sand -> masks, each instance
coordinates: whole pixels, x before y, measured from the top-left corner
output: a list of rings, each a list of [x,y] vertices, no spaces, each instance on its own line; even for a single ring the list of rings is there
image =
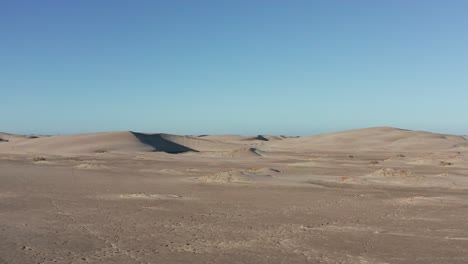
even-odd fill
[[[134,132],[113,132],[60,136],[25,136],[0,133],[0,263],[425,263],[468,263],[468,138],[461,136],[380,127],[303,137],[269,136],[203,135],[183,136],[164,134],[146,134]]]

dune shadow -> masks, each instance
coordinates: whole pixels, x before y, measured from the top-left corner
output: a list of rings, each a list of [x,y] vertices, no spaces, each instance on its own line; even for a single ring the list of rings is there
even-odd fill
[[[164,152],[174,154],[189,152],[200,152],[196,150],[176,143],[164,138],[164,134],[146,134],[130,131],[134,136],[144,144],[149,145],[153,147],[155,152]]]

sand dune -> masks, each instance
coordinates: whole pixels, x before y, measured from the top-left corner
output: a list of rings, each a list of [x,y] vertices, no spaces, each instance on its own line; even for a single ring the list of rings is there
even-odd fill
[[[241,147],[232,143],[193,137],[187,136],[181,136],[166,134],[148,134],[133,132],[104,132],[99,133],[72,135],[56,136],[33,138],[22,136],[3,134],[0,136],[5,141],[0,148],[0,152],[5,153],[44,153],[63,154],[68,153],[85,154],[115,152],[145,152],[158,151],[170,153],[199,152],[197,151],[230,151]]]
[[[0,138],[3,144],[0,148],[0,152],[5,153],[44,153],[63,154],[67,153],[86,154],[113,152],[127,153],[130,152],[150,152],[157,151],[171,153],[200,152],[220,152],[220,156],[230,156],[234,157],[249,156],[258,156],[260,155],[253,146],[257,145],[254,141],[262,142],[271,140],[266,137],[254,137],[232,136],[228,135],[224,136],[208,136],[204,137],[196,136],[183,136],[159,133],[157,134],[150,134],[134,132],[104,132],[100,133],[96,133],[72,135],[33,137],[1,133]]]
[[[295,152],[323,150],[330,151],[346,151],[369,150],[392,151],[419,151],[464,150],[468,149],[468,141],[467,137],[432,133],[420,131],[413,131],[387,127],[377,127],[296,138],[281,136],[270,136],[260,135],[252,137],[230,135],[208,136],[183,136],[167,134],[149,134],[133,132],[111,132],[58,136],[47,136],[33,137],[0,133],[0,153],[78,153],[85,154],[109,152],[147,152],[158,151],[170,153],[201,152],[221,152],[218,156],[231,157],[261,156],[261,151],[256,147],[261,146],[263,151],[288,151]]]
[[[32,138],[35,138],[31,136],[19,135],[12,134],[6,133],[1,133],[0,131],[0,141],[7,142],[16,142]]]
[[[143,143],[130,132],[107,132],[105,133],[100,133],[73,135],[57,136],[43,137],[31,139],[25,138],[20,139],[18,138],[7,143],[0,148],[0,152],[24,153],[51,153],[55,154],[76,153],[82,154],[87,153],[107,152],[117,150],[125,152],[138,151],[151,151],[155,148],[151,146]]]
[[[468,140],[462,136],[439,134],[421,131],[414,131],[388,127],[371,128],[354,130],[318,135],[285,140],[266,145],[269,149],[282,150],[307,151],[321,150],[334,151],[341,150],[345,151],[356,150],[371,150],[394,151],[419,151],[448,150],[458,146],[462,146],[468,143]]]

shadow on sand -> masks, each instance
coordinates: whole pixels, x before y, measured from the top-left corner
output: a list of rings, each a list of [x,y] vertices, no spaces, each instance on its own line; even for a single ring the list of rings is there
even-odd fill
[[[130,132],[143,143],[149,145],[153,147],[155,152],[156,152],[160,151],[169,153],[174,154],[189,152],[198,152],[198,151],[176,143],[171,141],[164,138],[164,134],[146,134],[134,132]]]

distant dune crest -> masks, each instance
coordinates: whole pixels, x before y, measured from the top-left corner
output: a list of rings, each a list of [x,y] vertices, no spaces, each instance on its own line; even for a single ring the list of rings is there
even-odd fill
[[[279,141],[268,145],[270,150],[290,150],[294,149],[298,151],[333,150],[333,151],[368,150],[395,151],[426,151],[452,149],[468,143],[467,139],[462,136],[444,134],[440,134],[422,131],[416,131],[387,127],[370,128],[353,130],[317,135]]]
[[[468,147],[468,139],[463,136],[440,134],[421,131],[414,131],[388,127],[376,127],[338,132],[304,137],[269,136],[265,135],[250,136],[224,135],[183,136],[167,134],[150,134],[134,132],[109,132],[59,136],[44,136],[34,137],[0,133],[0,153],[43,153],[60,154],[64,153],[93,154],[112,152],[163,152],[176,154],[183,153],[221,153],[220,156],[245,157],[260,157],[270,151],[313,151],[328,150],[339,151],[362,150],[403,151],[420,151],[464,149]]]

